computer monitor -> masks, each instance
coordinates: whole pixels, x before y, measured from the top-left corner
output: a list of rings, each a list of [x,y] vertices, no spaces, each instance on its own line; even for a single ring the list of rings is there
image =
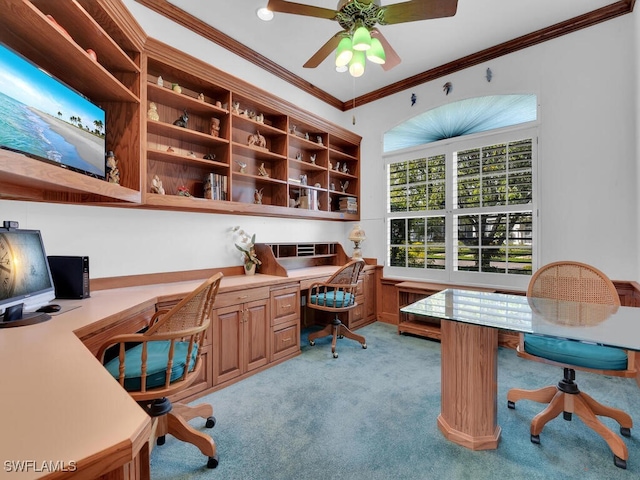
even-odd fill
[[[55,298],[54,286],[40,230],[15,229],[2,227],[0,231],[0,311],[1,315],[0,322],[5,324],[14,321],[36,317],[41,317],[38,321],[48,319],[35,311]],[[23,306],[21,316],[19,306]]]

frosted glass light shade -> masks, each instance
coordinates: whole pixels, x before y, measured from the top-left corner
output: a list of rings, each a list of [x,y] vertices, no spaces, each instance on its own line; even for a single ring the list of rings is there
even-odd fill
[[[354,77],[359,77],[364,74],[365,66],[366,59],[364,51],[359,51],[355,50],[353,56],[353,57],[349,65],[349,73]]]
[[[369,30],[363,26],[359,26],[356,30],[353,36],[353,40],[352,49],[359,51],[364,51],[369,49],[371,44],[371,36]]]
[[[374,63],[379,64],[384,64],[386,61],[386,56],[382,45],[378,38],[373,37],[371,40],[371,44],[369,50],[366,51],[366,55],[368,60]]]
[[[351,60],[353,56],[353,51],[351,50],[352,44],[352,40],[348,37],[343,37],[340,41],[336,50],[336,57],[335,61],[336,67],[342,67],[348,65]]]

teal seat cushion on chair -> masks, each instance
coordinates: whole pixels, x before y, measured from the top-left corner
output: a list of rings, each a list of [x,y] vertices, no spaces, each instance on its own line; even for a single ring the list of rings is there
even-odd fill
[[[146,388],[150,389],[163,386],[165,382],[170,346],[171,341],[152,341],[147,343],[147,367]],[[141,365],[142,343],[126,351],[125,358],[125,375],[124,388],[128,391],[136,391],[141,389]],[[171,383],[183,377],[189,342],[175,342],[173,362],[171,373]],[[114,378],[119,379],[120,358],[116,357],[104,365]],[[197,357],[197,345],[194,346],[189,363],[189,371],[194,368]]]
[[[341,290],[339,291],[331,291],[310,296],[310,303],[329,307],[340,308],[347,307],[353,304],[354,297],[351,293],[346,293]]]
[[[626,351],[616,348],[593,344],[582,343],[577,341],[546,337],[533,334],[524,334],[525,351],[532,355],[567,364],[599,370],[626,370],[628,361]]]

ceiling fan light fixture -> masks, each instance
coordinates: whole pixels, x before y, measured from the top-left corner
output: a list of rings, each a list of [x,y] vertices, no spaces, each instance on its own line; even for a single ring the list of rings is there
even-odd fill
[[[369,31],[366,27],[361,25],[354,32],[352,44],[352,48],[357,51],[365,51],[370,48],[372,39]]]
[[[336,72],[341,73],[347,72],[348,70],[348,65],[344,65],[342,66],[336,66]]]
[[[386,55],[382,44],[378,38],[373,37],[371,40],[371,44],[370,49],[366,51],[366,55],[368,60],[374,63],[379,64],[384,64],[386,61]]]
[[[343,37],[340,41],[336,50],[336,54],[335,63],[336,67],[344,67],[348,65],[351,60],[353,56],[352,45],[352,40],[348,37]]]
[[[359,77],[363,75],[365,70],[365,65],[366,59],[365,52],[355,50],[353,56],[353,57],[349,65],[349,73],[354,77]]]

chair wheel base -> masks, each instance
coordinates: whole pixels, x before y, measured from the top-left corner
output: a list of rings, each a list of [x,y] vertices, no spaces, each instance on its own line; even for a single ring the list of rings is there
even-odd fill
[[[510,409],[515,409],[515,402],[511,401],[508,401],[507,403],[507,407]]]
[[[312,346],[316,345],[315,344],[315,341],[309,341],[309,345]]]
[[[205,426],[207,428],[212,428],[215,426],[216,422],[216,421],[215,417],[212,416],[207,418]]]
[[[631,436],[631,432],[630,428],[622,427],[620,427],[620,434],[626,437],[630,437]]]
[[[208,458],[207,467],[208,468],[213,469],[217,467],[219,463],[219,459],[217,453],[215,456],[211,457]]]
[[[165,444],[166,440],[166,436],[164,435],[158,437],[157,436],[156,445],[161,446]]]
[[[333,354],[333,358],[338,358],[338,353],[334,352]]]
[[[367,345],[365,342],[363,345],[362,343],[362,348],[365,349],[367,349]]]
[[[614,465],[619,468],[624,469],[628,468],[627,467],[627,463],[626,460],[624,460],[614,455]]]
[[[531,442],[535,444],[540,444],[540,437],[539,435],[535,435],[531,434],[530,439]]]

